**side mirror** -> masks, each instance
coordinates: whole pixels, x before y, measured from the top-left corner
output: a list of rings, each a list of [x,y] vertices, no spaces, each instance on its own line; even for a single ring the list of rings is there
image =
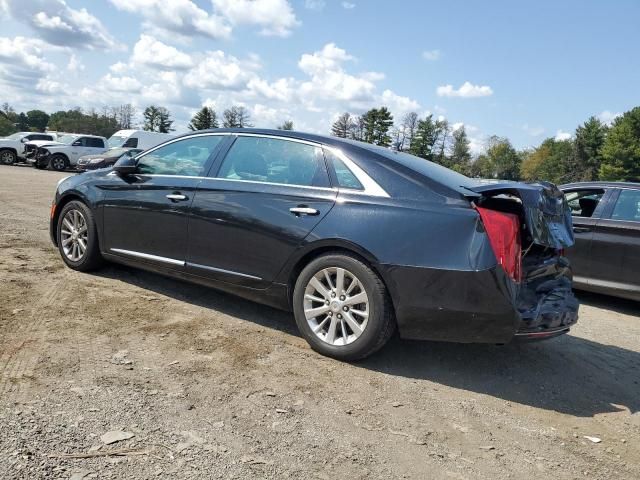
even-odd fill
[[[22,143],[26,143],[30,141],[27,137],[24,137],[20,139],[21,144]]]
[[[114,165],[113,168],[114,171],[121,175],[129,175],[137,173],[137,167],[135,159],[129,156],[122,155]]]
[[[78,140],[74,142],[73,141],[72,146],[82,146],[82,142],[79,140]]]

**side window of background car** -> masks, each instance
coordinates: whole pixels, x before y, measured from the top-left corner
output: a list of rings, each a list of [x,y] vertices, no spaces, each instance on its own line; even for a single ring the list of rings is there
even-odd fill
[[[586,190],[582,190],[567,192],[565,195],[573,216],[586,217],[591,217],[596,209],[601,199],[604,194],[604,190],[600,189],[590,189]]]
[[[104,145],[104,140],[100,138],[96,138],[88,137],[89,138],[85,138],[86,142],[85,146],[89,147],[98,148],[105,148]]]
[[[73,141],[72,146],[81,146],[83,147],[87,145],[85,137],[79,137]]]
[[[145,174],[192,176],[202,176],[205,172],[205,165],[217,146],[224,137],[220,135],[205,135],[178,140],[149,152],[138,159],[138,172]]]
[[[138,138],[134,137],[131,137],[126,140],[126,141],[122,146],[122,148],[136,148],[138,145]]]
[[[618,220],[640,222],[640,190],[625,189],[620,191],[620,193],[612,213],[611,219]]]
[[[236,140],[225,158],[218,175],[219,178],[303,186],[329,187],[329,181],[321,148],[313,145],[283,139],[243,136],[239,136]]]

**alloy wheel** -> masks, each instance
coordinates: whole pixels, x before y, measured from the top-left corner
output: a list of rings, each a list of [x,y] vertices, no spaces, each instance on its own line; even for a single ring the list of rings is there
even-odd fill
[[[15,159],[13,153],[9,151],[3,151],[1,155],[0,156],[0,162],[7,165],[13,164]]]
[[[62,248],[65,255],[68,259],[74,262],[80,261],[84,256],[87,249],[88,241],[88,228],[86,220],[82,212],[76,209],[72,209],[67,212],[63,218],[60,232]]]
[[[369,316],[369,299],[362,283],[354,274],[344,268],[336,267],[330,267],[319,271],[310,279],[306,287],[304,297],[304,314],[309,326],[314,334],[324,342],[336,346],[342,346],[350,344],[360,337],[366,328]]]
[[[61,157],[54,157],[51,162],[52,162],[52,167],[56,170],[60,171],[64,170],[66,166],[65,164],[65,160]]]

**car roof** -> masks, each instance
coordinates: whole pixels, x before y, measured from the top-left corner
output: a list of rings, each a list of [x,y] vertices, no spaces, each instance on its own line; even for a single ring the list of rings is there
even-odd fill
[[[636,182],[605,181],[591,181],[587,182],[577,182],[561,185],[558,187],[563,190],[567,189],[582,188],[640,188],[640,183]]]

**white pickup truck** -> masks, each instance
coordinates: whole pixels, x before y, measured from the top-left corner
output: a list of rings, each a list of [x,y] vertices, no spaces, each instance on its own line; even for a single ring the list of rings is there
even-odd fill
[[[20,159],[24,159],[25,148],[25,144],[32,141],[56,141],[56,134],[52,133],[28,132],[18,132],[6,137],[0,138],[0,163],[7,165],[11,165]]]
[[[68,134],[60,137],[54,142],[31,142],[27,144],[28,155],[27,162],[32,163],[34,167],[42,169],[48,166],[53,169],[59,171],[63,171],[70,167],[75,167],[79,158],[86,155],[104,153],[108,148],[107,138],[98,136],[79,134]]]

